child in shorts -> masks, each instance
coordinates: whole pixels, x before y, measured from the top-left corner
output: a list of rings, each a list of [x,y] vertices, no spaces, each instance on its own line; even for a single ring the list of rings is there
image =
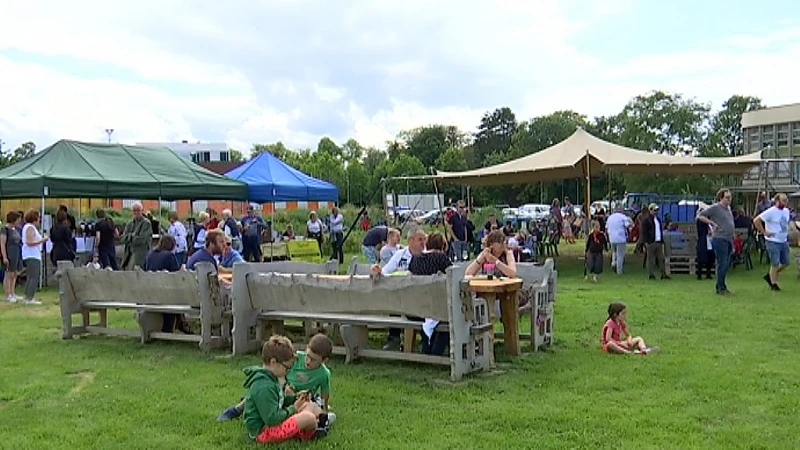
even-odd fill
[[[641,337],[633,337],[629,334],[626,323],[627,315],[626,305],[622,303],[611,303],[608,308],[608,318],[603,327],[601,335],[603,352],[619,354],[640,354],[644,355],[658,351],[659,347],[647,347],[644,341]]]
[[[248,390],[244,403],[243,420],[250,438],[259,443],[281,442],[296,438],[307,440],[327,434],[326,428],[327,416],[318,405],[310,401],[308,392],[296,394],[286,394],[283,386],[285,378],[296,358],[293,346],[290,340],[283,336],[273,336],[264,343],[262,350],[262,366],[244,369],[246,377],[244,385]]]
[[[305,391],[309,392],[311,401],[318,405],[323,411],[327,412],[329,408],[329,403],[331,380],[331,373],[326,364],[333,351],[333,343],[326,335],[321,333],[312,337],[305,350],[296,352],[296,357],[286,376],[286,383],[283,393],[292,394]],[[242,400],[239,404],[229,407],[218,416],[217,421],[231,420],[242,415],[246,402]],[[326,428],[330,426],[335,419],[335,415],[331,412],[328,414]]]

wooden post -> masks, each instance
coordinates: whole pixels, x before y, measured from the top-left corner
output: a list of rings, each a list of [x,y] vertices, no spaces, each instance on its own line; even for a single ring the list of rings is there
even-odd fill
[[[586,207],[585,212],[587,216],[584,220],[590,220],[591,214],[590,208],[591,204],[591,184],[590,161],[590,156],[588,148],[586,151],[585,175],[586,179],[586,198],[585,202]]]

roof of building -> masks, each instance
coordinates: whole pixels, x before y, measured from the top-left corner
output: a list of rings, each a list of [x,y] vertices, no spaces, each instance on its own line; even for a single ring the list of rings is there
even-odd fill
[[[209,162],[197,163],[202,167],[208,170],[217,174],[222,175],[244,164],[244,162],[222,162],[217,161],[213,162]]]
[[[800,122],[800,103],[796,103],[780,106],[772,107],[750,112],[745,112],[742,116],[742,127],[745,128],[793,122]]]
[[[148,147],[167,147],[174,151],[181,153],[209,151],[228,151],[228,145],[223,142],[208,142],[204,143],[198,142],[194,143],[186,142],[146,142],[144,143],[137,143],[136,145]]]

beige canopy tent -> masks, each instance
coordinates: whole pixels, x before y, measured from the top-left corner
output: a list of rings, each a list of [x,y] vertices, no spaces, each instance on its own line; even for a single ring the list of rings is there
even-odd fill
[[[515,160],[488,167],[461,172],[437,172],[435,178],[445,182],[459,183],[477,186],[499,185],[561,180],[572,178],[584,178],[588,181],[591,176],[599,175],[609,169],[622,173],[701,174],[736,174],[743,173],[762,162],[761,155],[757,153],[736,157],[707,158],[663,155],[629,148],[604,141],[579,128],[567,139],[546,149]]]

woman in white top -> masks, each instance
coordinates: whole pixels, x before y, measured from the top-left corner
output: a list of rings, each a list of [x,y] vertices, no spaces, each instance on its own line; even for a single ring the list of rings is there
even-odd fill
[[[195,227],[195,233],[193,245],[194,251],[199,250],[205,247],[206,227],[210,219],[209,213],[204,212],[200,212],[198,215],[198,219],[197,224]]]
[[[309,215],[309,219],[307,222],[307,237],[317,240],[321,252],[322,252],[323,234],[323,229],[322,222],[318,219],[315,211],[311,211]]]
[[[48,237],[41,234],[37,228],[40,222],[40,215],[38,211],[34,210],[29,210],[24,217],[25,224],[22,231],[23,240],[22,251],[22,257],[26,272],[25,297],[23,303],[29,305],[37,305],[42,303],[33,298],[37,290],[42,268],[42,244],[48,240]]]

